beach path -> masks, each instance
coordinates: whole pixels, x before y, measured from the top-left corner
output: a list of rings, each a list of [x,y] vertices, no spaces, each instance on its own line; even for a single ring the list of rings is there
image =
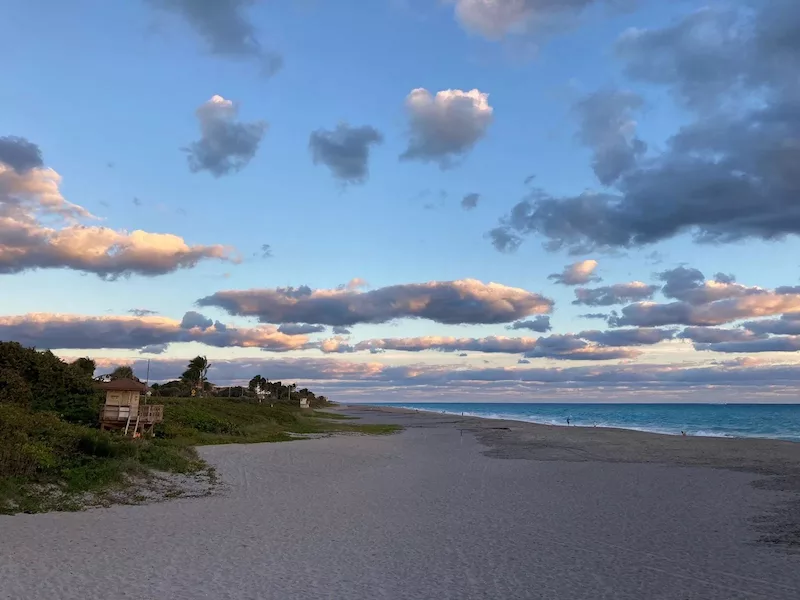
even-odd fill
[[[420,417],[417,426],[389,436],[346,435],[278,444],[235,445],[201,448],[202,455],[217,467],[225,488],[216,495],[137,506],[119,506],[82,512],[0,517],[0,600],[104,600],[112,598],[191,600],[506,599],[682,599],[800,599],[800,556],[756,542],[758,533],[751,520],[782,498],[780,494],[751,487],[754,475],[718,469],[588,461],[574,462],[491,458],[473,434]]]

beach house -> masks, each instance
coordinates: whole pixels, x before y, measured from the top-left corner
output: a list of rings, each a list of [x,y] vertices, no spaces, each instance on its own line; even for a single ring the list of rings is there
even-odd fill
[[[144,434],[152,435],[155,424],[163,421],[163,405],[146,405],[148,386],[140,381],[132,379],[118,379],[110,381],[98,383],[96,387],[105,392],[105,400],[100,413],[100,424],[101,430],[112,429],[123,429],[123,434],[138,437]]]

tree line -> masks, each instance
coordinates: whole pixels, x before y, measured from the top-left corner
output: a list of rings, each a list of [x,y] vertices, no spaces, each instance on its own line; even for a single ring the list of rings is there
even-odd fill
[[[131,366],[123,365],[106,374],[95,377],[96,362],[89,358],[79,358],[71,362],[64,361],[51,352],[27,348],[16,342],[0,342],[0,403],[12,403],[36,411],[55,411],[64,419],[72,422],[90,424],[96,423],[103,398],[94,385],[98,382],[125,379],[141,381]],[[187,367],[178,379],[150,385],[153,397],[224,397],[246,399],[258,402],[297,404],[304,397],[312,407],[324,406],[330,403],[325,396],[318,396],[307,388],[297,389],[296,384],[285,384],[280,381],[270,381],[259,374],[253,377],[247,386],[218,386],[208,380],[208,372],[211,365],[206,356],[197,356],[188,362]]]

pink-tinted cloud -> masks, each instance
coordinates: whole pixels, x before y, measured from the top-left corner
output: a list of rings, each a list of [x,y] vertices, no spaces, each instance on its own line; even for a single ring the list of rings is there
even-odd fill
[[[102,277],[111,278],[132,274],[159,275],[194,266],[204,260],[235,260],[232,249],[219,245],[190,245],[181,237],[167,233],[152,233],[139,230],[127,232],[94,225],[82,225],[81,221],[96,221],[95,217],[83,207],[67,201],[60,192],[61,176],[52,169],[38,166],[19,171],[0,161],[0,273],[13,273],[42,268],[65,268],[97,274]]]
[[[522,353],[535,348],[537,339],[533,338],[515,338],[496,336],[481,338],[462,338],[434,336],[411,338],[391,338],[366,340],[355,345],[355,350],[371,350],[376,349],[415,352],[426,350],[435,350],[447,352],[466,351],[472,351],[492,353]]]
[[[616,347],[609,347],[587,341],[573,334],[554,334],[549,336],[539,338],[534,348],[524,355],[528,358],[547,358],[561,360],[575,360],[598,361],[636,358],[641,352],[630,348]]]
[[[626,364],[560,367],[532,367],[525,364],[513,367],[476,369],[437,365],[390,366],[379,362],[359,363],[332,358],[282,358],[256,359],[211,360],[210,381],[218,384],[245,383],[254,375],[260,374],[271,380],[296,381],[315,390],[349,393],[363,388],[373,398],[376,390],[402,394],[419,385],[435,388],[442,394],[468,386],[496,386],[499,393],[521,389],[526,396],[565,392],[575,398],[585,397],[585,393],[613,389],[616,395],[629,390],[638,395],[643,390],[669,392],[723,387],[730,390],[744,389],[749,397],[757,390],[794,389],[800,382],[800,364],[777,365],[751,359],[727,361],[705,366]],[[151,361],[151,382],[177,378],[185,367],[187,359],[155,359]],[[136,372],[145,373],[147,360],[127,361],[98,357],[97,362],[101,370],[109,370],[118,364],[132,364]],[[479,394],[482,387],[470,387],[473,393]]]
[[[658,274],[659,279],[665,282],[662,292],[666,297],[686,302],[692,305],[699,305],[725,299],[751,295],[756,295],[769,293],[767,289],[751,286],[746,286],[735,282],[733,276],[719,273],[711,280],[705,280],[703,273],[696,269],[681,266],[674,269],[667,270]]]
[[[623,308],[621,314],[611,318],[610,323],[615,326],[640,326],[644,327],[670,325],[674,324],[704,326],[720,325],[744,319],[770,316],[800,310],[800,294],[777,294],[772,291],[758,294],[725,299],[699,305],[693,305],[687,302],[677,302],[662,304],[651,302],[643,302],[632,304]]]
[[[182,321],[158,316],[104,316],[100,317],[41,313],[33,313],[24,315],[0,317],[0,340],[13,340],[25,345],[39,348],[82,349],[118,348],[137,349],[160,347],[166,344],[181,342],[199,342],[217,347],[259,348],[271,351],[280,352],[304,348],[309,343],[306,336],[286,335],[273,326],[262,326],[250,328],[233,328],[207,319],[197,313],[188,313]]]
[[[592,282],[601,281],[600,277],[594,274],[599,262],[595,260],[590,259],[570,264],[565,266],[561,273],[555,273],[548,276],[548,279],[560,284],[567,285],[580,285]]]
[[[355,289],[322,289],[316,290],[306,287],[222,291],[198,300],[197,305],[219,307],[235,315],[256,317],[264,323],[296,322],[340,326],[346,326],[361,323],[381,323],[401,318],[421,318],[445,324],[478,324],[505,323],[535,314],[543,314],[552,311],[553,301],[536,293],[495,283],[485,283],[471,279],[465,280],[394,285],[367,291]]]

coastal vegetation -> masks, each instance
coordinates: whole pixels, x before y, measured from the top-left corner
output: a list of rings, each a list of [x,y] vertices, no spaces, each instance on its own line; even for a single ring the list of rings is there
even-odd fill
[[[76,509],[89,503],[102,504],[110,499],[135,498],[144,486],[166,473],[214,478],[212,470],[198,457],[195,445],[287,441],[303,436],[344,432],[379,434],[394,432],[394,426],[352,424],[335,414],[319,410],[332,404],[323,396],[279,382],[269,382],[259,375],[256,385],[221,388],[207,382],[209,362],[203,356],[192,360],[182,379],[150,388],[164,408],[164,422],[156,425],[154,438],[131,439],[114,432],[101,432],[98,428],[99,409],[104,400],[94,385],[99,380],[137,377],[128,366],[94,379],[95,363],[84,357],[68,364],[48,351],[42,352],[11,342],[0,342],[0,513],[29,512]],[[313,410],[300,410],[299,397],[306,397]]]

